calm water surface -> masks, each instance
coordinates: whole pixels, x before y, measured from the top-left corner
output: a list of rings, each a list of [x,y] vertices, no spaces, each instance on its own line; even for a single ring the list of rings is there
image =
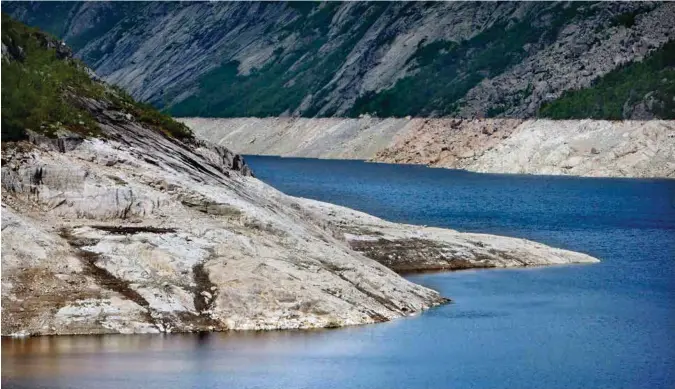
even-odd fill
[[[29,388],[338,388],[540,388],[675,388],[675,180],[598,179],[477,174],[412,166],[368,164],[362,162],[248,157],[256,176],[289,194],[341,204],[391,220],[529,238],[559,247],[585,252],[602,259],[601,264],[513,270],[491,270],[415,275],[407,278],[436,289],[456,302],[413,317],[381,324],[333,330],[197,335],[67,337],[50,337],[2,341],[2,387]]]

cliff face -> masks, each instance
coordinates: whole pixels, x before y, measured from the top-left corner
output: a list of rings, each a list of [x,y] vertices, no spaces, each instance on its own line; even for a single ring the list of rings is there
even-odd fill
[[[522,240],[395,224],[340,207],[289,197],[253,178],[242,158],[226,149],[197,139],[186,127],[88,76],[85,68],[71,58],[60,42],[2,16],[3,65],[3,132],[11,124],[12,138],[2,138],[2,335],[160,332],[334,327],[384,321],[405,316],[447,301],[434,291],[406,281],[392,270],[538,265],[598,261],[591,257]],[[426,250],[418,261],[390,255],[408,246],[410,253],[418,251],[421,236]],[[13,71],[22,73],[23,88],[12,81]]]
[[[673,38],[675,30],[675,4],[656,2],[541,3],[531,2],[382,2],[276,3],[261,2],[105,3],[5,3],[2,9],[24,21],[48,29],[75,46],[75,53],[107,81],[120,85],[137,98],[166,108],[176,115],[223,117],[296,115],[309,116],[357,116],[366,112],[377,116],[532,117],[544,103],[558,99],[564,91],[589,87],[595,79],[631,61],[638,61]],[[673,117],[673,112],[626,109],[624,118]],[[630,99],[650,101],[646,96],[665,87],[657,82]]]
[[[492,173],[550,174],[561,175],[629,177],[675,177],[675,122],[662,120],[638,121],[571,120],[471,119],[380,119],[365,117],[360,119],[252,118],[222,119],[186,118],[180,119],[200,136],[245,154],[253,154],[345,159],[361,159],[391,163],[406,163]]]

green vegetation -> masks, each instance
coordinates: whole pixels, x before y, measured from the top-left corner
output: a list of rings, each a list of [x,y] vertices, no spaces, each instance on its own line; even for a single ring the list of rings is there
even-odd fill
[[[380,116],[434,115],[439,116],[456,114],[459,107],[458,102],[468,91],[484,79],[498,75],[527,56],[524,46],[540,47],[553,40],[560,29],[574,17],[583,16],[582,10],[583,4],[569,4],[568,6],[560,5],[546,15],[554,17],[548,24],[537,23],[538,13],[532,14],[520,21],[495,25],[470,39],[459,43],[451,42],[435,42],[425,45],[420,45],[410,61],[416,63],[415,73],[398,81],[392,88],[378,92],[370,92],[357,99],[350,113],[351,116],[368,113]],[[496,107],[488,113],[494,115],[504,111],[508,107]]]
[[[640,10],[636,10],[636,11],[624,13],[619,15],[612,19],[611,26],[615,26],[622,25],[627,28],[632,28],[635,24],[635,19],[637,15],[642,12]]]
[[[436,41],[425,45],[426,39],[422,39],[417,46],[417,49],[414,55],[408,59],[408,63],[416,59],[418,67],[426,66],[432,64],[439,54],[449,54],[458,46],[455,42],[449,41]]]
[[[61,127],[80,134],[91,135],[98,133],[98,128],[89,114],[73,105],[64,97],[69,94],[90,97],[100,96],[104,90],[103,86],[92,81],[79,61],[68,59],[58,59],[56,49],[46,47],[47,42],[58,43],[55,38],[15,21],[3,13],[2,18],[2,41],[8,48],[9,52],[17,57],[8,62],[3,59],[2,70],[2,141],[25,139],[26,135],[25,129],[29,129],[52,136],[55,130]]]
[[[247,75],[238,75],[239,62],[229,61],[200,78],[199,91],[194,95],[170,108],[169,112],[176,116],[216,116],[220,117],[247,116],[256,116],[260,117],[273,116],[297,109],[309,91],[315,91],[317,101],[326,96],[327,91],[323,87],[328,84],[349,53],[371,25],[385,9],[387,4],[372,3],[358,24],[343,33],[348,36],[339,47],[335,48],[327,55],[320,54],[319,50],[327,41],[327,29],[339,3],[323,3],[321,7],[313,9],[306,18],[300,17],[284,28],[301,32],[308,43],[304,47],[288,52],[279,49],[273,54],[273,58],[261,69],[254,69]],[[319,109],[316,105],[307,109],[303,114],[309,116],[315,115]]]
[[[62,36],[67,26],[65,22],[70,14],[75,8],[79,7],[81,3],[68,1],[52,1],[39,4],[39,12],[26,12],[23,16],[23,22],[31,26],[34,26],[47,33],[58,37]],[[22,5],[21,2],[14,2],[10,1],[2,4],[4,12],[11,14],[13,7]],[[35,4],[30,5],[34,8]]]
[[[16,8],[33,8],[28,12],[19,12],[21,21],[28,25],[37,27],[46,32],[62,39],[68,27],[69,16],[80,12],[82,8],[88,6],[86,2],[78,1],[52,1],[42,2],[38,5],[33,4],[27,5],[23,2],[15,2],[11,1],[3,3],[5,12],[16,17]],[[70,32],[75,34],[68,37],[68,44],[74,51],[78,51],[87,44],[103,36],[115,27],[120,21],[135,17],[141,8],[147,6],[147,2],[121,1],[108,8],[103,12],[98,13],[95,22]],[[89,61],[89,57],[84,60]]]
[[[539,116],[557,119],[569,119],[586,118],[619,120],[624,118],[624,104],[629,107],[646,100],[645,96],[649,94],[653,102],[650,110],[657,117],[665,119],[675,119],[675,41],[670,41],[640,62],[631,63],[614,70],[595,81],[591,87],[564,93],[560,98],[543,106],[539,112]]]
[[[127,31],[135,24],[128,19],[135,17],[136,12],[142,7],[146,5],[142,2],[124,1],[120,1],[101,14],[91,26],[82,30],[76,35],[69,37],[68,44],[73,50],[78,51],[87,44],[105,35],[115,27],[119,27],[116,31],[116,36],[121,36],[121,33]],[[117,40],[113,39],[107,51],[112,51],[115,41]],[[85,58],[86,61],[94,60],[99,58]]]
[[[194,138],[192,131],[185,125],[175,120],[167,114],[161,112],[149,104],[135,101],[126,91],[116,86],[109,86],[106,97],[112,104],[111,108],[132,114],[135,119],[140,122],[167,136],[185,140]]]
[[[233,117],[238,116],[273,116],[298,111],[303,116],[330,116],[337,110],[322,111],[331,96],[341,93],[330,83],[357,43],[384,12],[398,12],[401,16],[418,11],[418,4],[410,2],[398,9],[387,2],[363,3],[350,8],[352,14],[344,19],[357,21],[345,23],[329,43],[328,32],[340,2],[287,2],[295,15],[268,25],[264,33],[282,39],[294,33],[297,48],[277,48],[262,68],[254,69],[247,75],[239,74],[239,62],[229,60],[200,77],[197,93],[173,106],[168,106],[183,89],[165,90],[152,103],[177,116]],[[407,64],[412,71],[389,88],[359,96],[346,114],[354,117],[366,113],[382,116],[438,116],[457,115],[460,111],[460,102],[467,92],[486,78],[495,77],[553,41],[564,26],[578,19],[584,19],[598,9],[582,1],[532,6],[524,15],[495,25],[464,41],[421,41]],[[145,104],[139,104],[121,90],[114,91],[82,78],[82,65],[75,60],[57,61],[43,52],[3,66],[3,137],[6,123],[13,133],[20,134],[19,128],[31,128],[47,132],[59,126],[83,133],[96,130],[88,114],[69,104],[62,96],[69,93],[108,99],[122,110],[169,136],[192,137],[188,129]],[[648,100],[649,109],[660,117],[673,118],[673,83],[672,42],[642,63],[626,65],[597,80],[590,88],[565,93],[562,97],[541,107],[539,115],[558,119],[587,117],[619,119],[625,116],[624,104],[629,107]],[[145,16],[140,10],[148,5],[142,2],[122,2],[100,16],[96,23],[69,36],[69,43],[77,49],[92,41],[105,36],[106,45],[90,46],[82,60],[93,65],[106,55],[115,51],[115,43]],[[40,12],[20,12],[25,6],[11,2],[5,6],[31,24],[40,26],[53,34],[62,35],[67,28],[68,15],[79,10],[83,3],[49,2],[40,4]],[[488,108],[487,117],[502,115],[528,97],[534,89],[532,85],[518,94],[510,95]],[[648,4],[616,16],[597,27],[618,26],[632,27],[641,13],[652,8]],[[374,40],[372,47],[386,47],[396,37],[397,29],[385,29]],[[326,43],[335,44],[326,53],[319,51]],[[302,104],[307,95],[312,95],[311,105]],[[360,66],[345,68],[347,72],[358,71]],[[197,42],[202,40],[201,32],[193,37]],[[183,7],[178,2],[166,7]]]
[[[2,142],[21,140],[27,137],[26,129],[50,136],[55,136],[59,128],[86,136],[100,135],[100,130],[91,113],[77,103],[78,98],[90,98],[110,102],[112,107],[131,114],[139,121],[169,136],[179,138],[191,138],[192,134],[186,126],[177,122],[148,105],[135,102],[131,97],[119,88],[111,88],[102,83],[92,80],[83,63],[70,57],[57,39],[36,29],[28,27],[2,14],[2,43],[8,47],[9,59],[3,59],[2,70]]]
[[[288,1],[287,4],[289,7],[294,9],[299,12],[302,16],[306,16],[312,12],[316,6],[321,3],[318,1]]]
[[[302,116],[328,116],[335,112],[320,111],[333,89],[329,84],[355,45],[390,4],[384,3],[371,3],[366,7],[357,7],[351,12],[359,12],[358,24],[345,26],[338,34],[346,37],[325,56],[318,50],[328,41],[327,34],[339,3],[305,4],[291,3],[300,16],[284,26],[278,26],[279,30],[298,34],[305,45],[289,51],[278,49],[264,67],[252,70],[249,75],[240,75],[237,61],[228,61],[201,77],[197,93],[168,109],[175,116],[213,116],[222,117],[245,116],[274,116],[297,110],[307,95],[313,93],[312,105],[302,109]],[[353,116],[368,113],[385,116],[428,115],[451,115],[457,113],[459,100],[472,88],[486,78],[496,76],[528,55],[527,50],[537,50],[555,38],[559,30],[573,18],[586,16],[587,5],[572,3],[537,9],[521,20],[512,20],[492,27],[464,42],[439,41],[428,43],[422,42],[409,62],[415,69],[413,74],[400,80],[389,90],[368,93],[358,98],[348,115]],[[379,47],[391,42],[393,35],[385,32],[374,45]],[[489,112],[496,115],[509,108],[499,106]],[[168,91],[169,101],[181,91]]]

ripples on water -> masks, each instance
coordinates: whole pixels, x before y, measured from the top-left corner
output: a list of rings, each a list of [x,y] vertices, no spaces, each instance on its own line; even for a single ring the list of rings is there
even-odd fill
[[[371,164],[355,161],[326,161],[249,156],[248,160],[258,177],[289,194],[341,204],[391,220],[529,238],[563,248],[585,252],[600,258],[601,264],[527,269],[489,270],[414,275],[407,278],[433,288],[456,302],[414,317],[381,324],[333,330],[152,336],[43,337],[22,340],[2,339],[2,387],[91,388],[198,388],[255,387],[265,388],[348,387],[562,388],[597,387],[655,388],[675,386],[675,181],[491,175],[409,166]]]

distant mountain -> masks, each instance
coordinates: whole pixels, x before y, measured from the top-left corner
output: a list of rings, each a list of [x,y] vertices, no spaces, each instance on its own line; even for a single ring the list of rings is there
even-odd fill
[[[3,11],[31,25],[38,26],[65,39],[79,57],[107,81],[123,87],[136,97],[179,116],[358,116],[365,113],[380,116],[528,117],[673,118],[673,44],[663,46],[675,38],[675,3],[659,2],[327,2],[241,2],[43,3],[3,2]],[[644,66],[637,64],[652,52],[660,58]]]

